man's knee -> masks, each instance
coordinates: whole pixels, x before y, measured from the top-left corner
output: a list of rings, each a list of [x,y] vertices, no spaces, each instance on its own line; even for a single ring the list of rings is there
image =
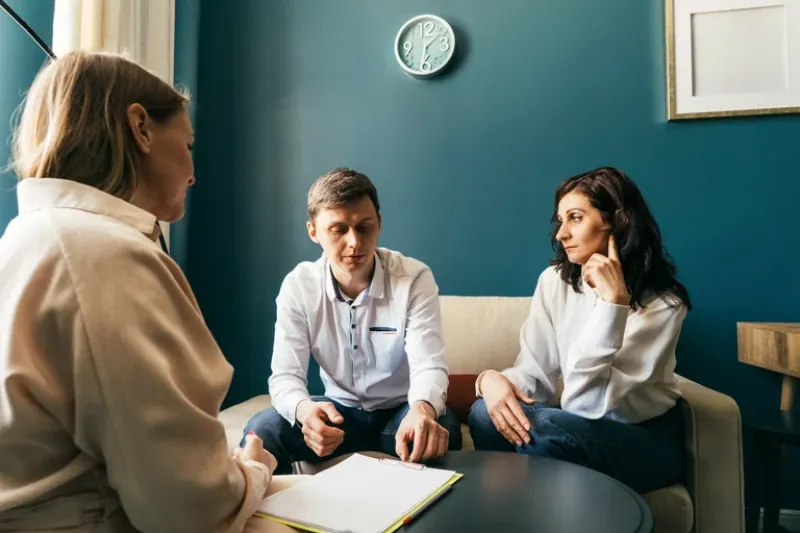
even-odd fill
[[[243,448],[245,441],[245,436],[252,430],[264,443],[264,447],[269,450],[272,443],[280,442],[282,434],[292,430],[291,425],[278,413],[276,409],[271,407],[258,412],[249,420],[244,429],[242,438],[239,445]]]
[[[437,422],[448,431],[449,435],[448,450],[451,451],[462,450],[463,442],[461,431],[461,424],[456,415],[453,411],[448,409],[443,415],[438,418]]]

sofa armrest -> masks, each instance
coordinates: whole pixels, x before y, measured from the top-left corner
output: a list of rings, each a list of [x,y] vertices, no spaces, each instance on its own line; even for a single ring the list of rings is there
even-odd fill
[[[730,397],[684,378],[679,377],[679,386],[684,399],[681,403],[684,415],[688,466],[686,485],[694,504],[694,533],[744,533],[744,486],[742,444],[742,429],[740,411],[735,401]]]

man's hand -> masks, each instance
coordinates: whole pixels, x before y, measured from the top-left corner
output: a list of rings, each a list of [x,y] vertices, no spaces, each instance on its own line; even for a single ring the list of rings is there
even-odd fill
[[[497,430],[511,443],[521,447],[523,442],[530,443],[530,422],[519,404],[519,400],[529,405],[535,401],[525,395],[503,375],[497,372],[489,372],[481,378],[480,390],[485,402],[490,416]]]
[[[320,457],[328,456],[344,441],[344,431],[328,425],[328,421],[334,424],[339,424],[343,422],[343,418],[331,402],[314,402],[310,400],[305,400],[299,403],[296,412],[296,419],[301,423],[304,440],[309,447],[313,451]]]
[[[396,434],[396,452],[399,458],[404,461],[419,462],[443,456],[448,448],[449,432],[435,421],[435,410],[425,402],[416,402],[410,409],[402,421]],[[410,457],[408,444],[413,441],[413,445]]]

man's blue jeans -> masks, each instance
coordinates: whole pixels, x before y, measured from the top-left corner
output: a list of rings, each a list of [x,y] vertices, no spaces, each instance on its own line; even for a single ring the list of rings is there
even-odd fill
[[[506,440],[496,429],[483,399],[479,399],[473,404],[467,421],[476,450],[504,451],[553,458],[582,465],[603,473],[625,484],[639,493],[644,493],[684,481],[685,467],[683,431],[680,407],[676,406],[660,416],[639,424],[627,424],[606,418],[588,419],[545,404],[520,404],[531,425],[531,443],[517,446]]]
[[[343,430],[345,434],[343,443],[329,456],[320,457],[306,445],[301,429],[298,425],[292,426],[273,408],[262,410],[251,418],[244,430],[244,436],[252,429],[263,441],[265,448],[276,457],[278,464],[275,474],[290,474],[292,462],[298,461],[319,462],[348,453],[367,451],[376,451],[395,456],[395,436],[402,420],[410,409],[408,403],[394,408],[371,411],[348,407],[326,397],[313,397],[312,401],[323,402],[331,402],[343,418],[343,422],[335,426]],[[448,410],[436,421],[449,432],[448,450],[459,450],[462,446],[462,441],[460,424],[454,413]],[[413,447],[409,444],[409,451]]]

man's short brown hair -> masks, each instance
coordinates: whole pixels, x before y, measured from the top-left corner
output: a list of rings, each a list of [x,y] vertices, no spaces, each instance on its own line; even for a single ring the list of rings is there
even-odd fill
[[[366,175],[348,168],[336,168],[319,177],[311,187],[308,193],[308,211],[309,217],[312,221],[321,209],[337,208],[357,201],[365,196],[369,197],[373,204],[380,221],[380,206],[376,188]]]

